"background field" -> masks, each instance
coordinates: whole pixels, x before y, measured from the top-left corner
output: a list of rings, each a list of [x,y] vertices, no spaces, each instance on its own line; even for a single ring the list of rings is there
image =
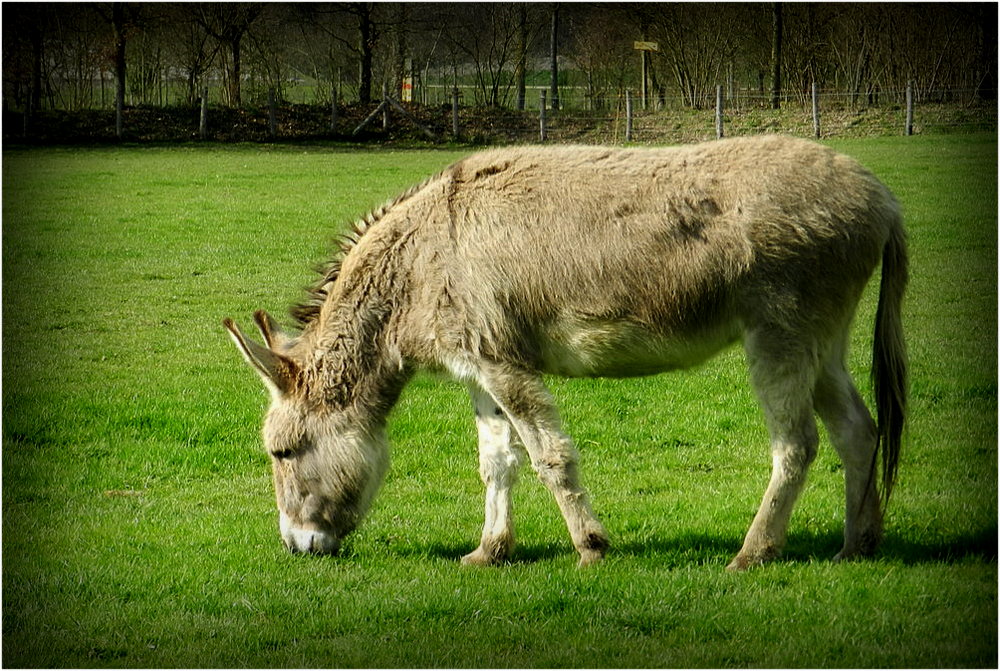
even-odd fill
[[[551,381],[568,429],[581,447],[585,480],[614,545],[604,564],[581,572],[554,502],[526,469],[515,499],[520,545],[510,566],[482,570],[458,566],[457,559],[475,546],[483,516],[471,411],[463,390],[455,383],[419,375],[390,419],[394,464],[372,513],[339,558],[292,557],[281,548],[267,462],[257,433],[267,394],[224,335],[219,319],[231,315],[247,325],[254,308],[281,314],[329,251],[329,238],[343,224],[463,154],[457,151],[340,151],[332,148],[263,146],[4,150],[3,161],[3,662],[5,666],[242,666],[711,667],[997,666],[997,144],[991,134],[831,141],[883,177],[903,204],[911,239],[912,281],[905,312],[912,364],[912,418],[882,552],[876,561],[833,565],[842,530],[842,471],[826,438],[792,522],[785,560],[743,575],[722,571],[737,549],[768,478],[766,436],[738,348],[692,372],[627,381]],[[851,363],[865,394],[875,294],[868,292],[857,320]]]

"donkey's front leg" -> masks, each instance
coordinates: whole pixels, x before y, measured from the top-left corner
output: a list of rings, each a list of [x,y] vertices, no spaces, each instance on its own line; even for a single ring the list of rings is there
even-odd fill
[[[480,474],[486,487],[485,518],[480,545],[476,550],[462,558],[462,563],[476,565],[489,565],[504,561],[509,555],[514,545],[514,536],[511,515],[511,491],[516,481],[519,461],[514,442],[514,432],[504,413],[492,398],[478,387],[470,387],[478,433]]]
[[[580,555],[580,566],[591,564],[603,558],[608,545],[606,532],[591,510],[587,493],[579,482],[578,465],[578,454],[569,437],[562,433],[557,412],[544,384],[537,374],[518,368],[497,366],[484,380],[485,386],[514,426],[539,478],[553,494],[560,508],[575,547]]]

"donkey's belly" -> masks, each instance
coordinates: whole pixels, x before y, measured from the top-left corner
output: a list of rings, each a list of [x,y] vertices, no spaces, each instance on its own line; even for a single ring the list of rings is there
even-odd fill
[[[570,377],[626,377],[646,375],[693,366],[704,361],[739,338],[739,331],[735,324],[720,325],[692,336],[658,334],[629,321],[601,322],[571,322],[565,321],[552,325],[541,333],[539,345],[543,372]]]

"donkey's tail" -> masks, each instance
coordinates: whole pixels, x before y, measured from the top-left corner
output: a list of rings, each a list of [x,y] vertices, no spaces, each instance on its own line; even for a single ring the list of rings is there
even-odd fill
[[[876,316],[873,349],[872,376],[877,415],[877,436],[876,455],[881,452],[882,477],[881,490],[883,508],[888,504],[897,472],[907,405],[907,355],[901,319],[902,301],[908,278],[908,261],[906,237],[898,217],[891,228],[889,238],[883,250],[881,284]]]

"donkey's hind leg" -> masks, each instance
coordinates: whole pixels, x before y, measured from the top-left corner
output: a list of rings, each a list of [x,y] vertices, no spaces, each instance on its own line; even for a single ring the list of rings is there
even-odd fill
[[[831,358],[821,372],[816,388],[815,407],[823,422],[844,466],[846,498],[844,545],[834,560],[848,559],[855,556],[872,554],[881,540],[882,530],[882,518],[875,481],[876,426],[844,366],[842,351],[835,356]]]
[[[479,547],[461,559],[464,564],[487,565],[503,562],[509,555],[515,543],[511,515],[511,491],[516,481],[519,463],[514,432],[504,413],[492,398],[478,387],[469,386],[474,408],[478,435],[480,474],[486,487],[485,520]]]
[[[793,507],[805,482],[808,469],[815,457],[818,444],[818,435],[812,407],[812,395],[815,376],[815,359],[809,350],[793,340],[776,337],[768,333],[748,333],[745,342],[753,386],[763,408],[771,440],[772,472],[769,484],[740,551],[727,567],[731,570],[743,570],[778,557],[784,545],[788,524]]]

